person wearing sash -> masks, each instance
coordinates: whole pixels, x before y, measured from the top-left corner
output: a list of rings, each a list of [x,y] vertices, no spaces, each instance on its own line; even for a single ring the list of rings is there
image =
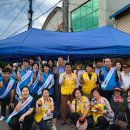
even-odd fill
[[[30,88],[30,93],[33,97],[35,102],[37,100],[38,98],[38,97],[37,93],[40,86],[40,76],[42,76],[42,74],[39,70],[39,64],[36,62],[35,62],[32,67],[33,67],[33,82]]]
[[[29,60],[27,59],[23,59],[22,65],[23,65],[21,70],[18,74],[18,82],[16,90],[17,94],[20,95],[21,94],[21,90],[23,86],[27,86],[30,87],[32,85],[33,81],[33,74],[31,70],[29,68]]]
[[[112,66],[112,60],[110,58],[106,58],[104,62],[105,62],[105,66],[103,67],[102,68],[100,72],[100,76],[98,77],[100,77],[101,85],[102,92],[102,96],[108,99],[109,102],[110,100],[110,99],[112,96],[112,91],[116,86],[120,86],[119,84],[119,80],[117,72],[115,68],[113,67]]]
[[[9,63],[5,65],[5,69],[7,67],[11,69],[11,77],[15,79],[16,81],[17,77],[16,71],[13,67],[13,64],[11,63]]]
[[[74,101],[73,99],[72,104],[69,100],[68,103],[70,109],[71,115],[71,120],[72,120],[74,124],[76,124],[78,120],[83,121],[85,119],[87,120],[88,124],[88,128],[92,127],[94,122],[93,119],[93,118],[90,112],[90,103],[87,97],[83,96],[82,90],[79,88],[75,88],[73,92]]]
[[[14,110],[9,116],[6,121],[8,124],[11,129],[12,127],[12,130],[20,130],[21,125],[23,129],[24,130],[31,130],[33,121],[34,119],[34,110],[35,104],[33,100],[33,97],[29,94],[30,92],[29,88],[27,86],[23,86],[25,87],[22,87],[21,91],[21,95],[20,97],[16,99],[15,103],[15,107]]]
[[[36,113],[34,117],[34,118],[36,122],[39,127],[40,130],[47,130],[49,129],[46,122],[50,120],[52,121],[52,130],[57,130],[56,125],[56,112],[54,110],[54,103],[52,98],[50,97],[49,96],[49,90],[46,88],[45,87],[42,91],[42,97],[37,100],[36,105]]]
[[[15,95],[16,83],[14,79],[10,77],[12,76],[10,76],[11,74],[11,69],[6,67],[7,68],[4,68],[2,73],[2,77],[0,77],[0,92],[1,108],[1,116],[0,121],[3,121],[5,119],[6,115],[6,107],[8,104],[9,108],[9,113],[11,113],[14,107],[14,101]]]
[[[93,73],[93,64],[92,63],[88,63],[87,65],[86,63],[86,72],[84,72],[81,76],[81,77],[80,81],[82,85],[82,90],[84,95],[85,95],[89,98],[90,98],[91,90],[97,86],[99,85],[99,80],[97,75],[94,71]]]
[[[68,107],[67,103],[70,99],[71,102],[73,99],[72,93],[73,91],[76,87],[76,74],[72,73],[71,65],[70,63],[66,63],[65,66],[65,72],[60,75],[59,83],[61,86],[61,118],[62,122],[61,120],[61,125],[65,125],[67,116],[68,114]]]
[[[45,72],[42,73],[42,77],[40,78],[41,86],[39,87],[38,94],[40,97],[42,95],[42,91],[44,88],[48,88],[49,90],[49,94],[53,99],[54,93],[54,87],[53,89],[54,81],[54,76],[53,75],[49,73],[49,65],[48,64],[44,64],[43,67],[43,71]]]

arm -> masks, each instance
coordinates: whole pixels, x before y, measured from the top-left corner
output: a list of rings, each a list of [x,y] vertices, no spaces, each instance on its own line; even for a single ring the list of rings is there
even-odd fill
[[[82,86],[84,82],[83,78],[83,74],[81,74],[80,77],[80,83]]]
[[[39,78],[40,83],[44,83],[43,82],[42,72],[40,72],[40,80]]]
[[[54,83],[54,78],[53,76],[51,83],[51,85],[47,88],[50,89],[53,87]]]
[[[30,87],[32,85],[33,81],[33,77],[32,76],[30,83],[26,86]]]
[[[63,84],[66,77],[66,74],[62,75],[64,76],[60,75],[59,84],[62,85]]]

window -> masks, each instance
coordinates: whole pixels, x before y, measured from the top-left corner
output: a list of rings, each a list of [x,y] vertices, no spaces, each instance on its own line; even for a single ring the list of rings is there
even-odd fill
[[[98,27],[99,21],[98,12],[99,14],[99,0],[91,0],[87,2],[75,10],[71,12],[71,23],[72,29],[74,32],[79,31],[94,29]]]

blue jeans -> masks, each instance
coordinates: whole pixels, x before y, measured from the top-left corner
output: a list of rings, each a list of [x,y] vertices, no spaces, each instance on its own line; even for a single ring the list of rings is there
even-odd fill
[[[37,123],[38,122],[36,122],[39,127],[40,130],[48,130],[49,128],[46,122],[48,122],[43,120],[43,118],[41,121]],[[53,114],[53,118],[56,118],[57,116],[56,112],[54,110]],[[51,120],[51,119],[50,118],[50,120]]]

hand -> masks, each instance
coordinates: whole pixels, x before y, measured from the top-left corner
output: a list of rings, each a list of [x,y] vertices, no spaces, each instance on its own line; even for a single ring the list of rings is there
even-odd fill
[[[102,70],[101,75],[104,75],[104,72]]]
[[[42,106],[42,102],[39,100],[37,101],[38,107],[41,107]]]
[[[21,77],[19,76],[17,76],[18,81],[22,80],[21,79]]]
[[[83,74],[82,75],[81,73],[80,78],[83,78]]]
[[[90,106],[93,107],[94,107],[94,103],[92,102],[90,102]]]
[[[3,86],[3,82],[1,80],[0,84],[0,88],[4,87]]]
[[[50,116],[51,112],[50,108],[47,112],[47,115]]]
[[[39,55],[38,57],[38,61],[42,61],[41,57]]]
[[[58,70],[56,68],[54,71],[55,76],[56,75],[58,74]]]
[[[86,118],[83,116],[82,116],[78,119],[81,121],[82,121]]]
[[[67,103],[70,107],[71,104],[70,99]]]
[[[63,77],[64,80],[66,78],[66,74],[64,74]]]
[[[12,110],[14,107],[14,103],[10,103],[9,106]]]
[[[19,122],[23,122],[25,117],[23,114],[19,119]]]
[[[24,101],[23,100],[22,94],[19,99],[20,101]]]

